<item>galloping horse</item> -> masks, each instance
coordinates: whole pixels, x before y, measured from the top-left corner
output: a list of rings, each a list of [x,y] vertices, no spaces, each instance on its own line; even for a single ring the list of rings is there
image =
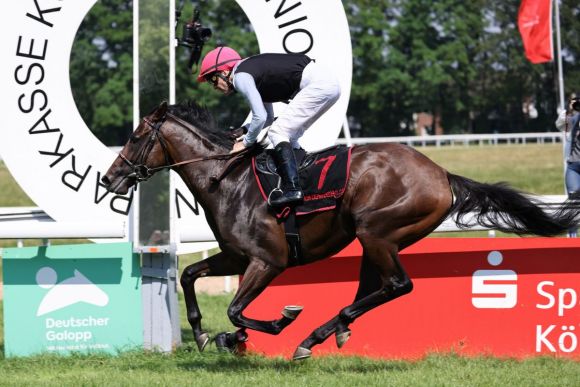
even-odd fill
[[[398,252],[428,235],[449,216],[455,215],[457,224],[464,227],[473,220],[466,220],[465,215],[475,213],[474,223],[511,233],[550,236],[561,234],[578,223],[579,212],[571,202],[555,213],[545,213],[535,201],[502,183],[485,184],[452,174],[408,146],[392,143],[356,146],[352,151],[350,173],[345,193],[336,209],[298,217],[304,264],[331,257],[358,237],[363,249],[359,286],[354,302],[340,310],[337,315],[311,333],[296,349],[293,359],[309,358],[314,346],[321,343],[334,333],[339,348],[347,341],[350,335],[349,325],[358,317],[376,307],[412,291],[413,286],[398,258]],[[181,277],[189,321],[199,350],[203,351],[210,337],[201,327],[201,316],[194,289],[196,279],[206,276],[243,275],[243,279],[227,311],[229,318],[239,331],[225,336],[227,348],[246,337],[245,328],[277,335],[298,316],[302,308],[289,306],[282,311],[282,318],[270,321],[261,321],[244,316],[243,311],[268,285],[274,278],[290,266],[288,248],[283,226],[269,210],[259,191],[250,165],[252,149],[244,150],[242,155],[229,154],[235,140],[232,136],[216,127],[209,112],[192,102],[168,106],[165,102],[143,119],[102,180],[109,191],[124,195],[133,186],[162,168],[171,168],[180,175],[205,211],[208,221],[222,252],[185,268]],[[233,169],[228,161],[234,156],[242,160]]]

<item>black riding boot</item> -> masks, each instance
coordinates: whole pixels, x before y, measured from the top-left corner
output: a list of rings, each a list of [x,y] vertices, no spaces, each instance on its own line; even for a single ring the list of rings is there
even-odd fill
[[[568,193],[568,198],[571,200],[580,200],[580,191],[573,191]]]
[[[294,154],[291,146],[289,142],[281,142],[274,148],[274,158],[277,167],[277,171],[281,178],[281,185],[282,195],[272,195],[272,196],[269,202],[271,206],[277,207],[300,204],[303,200],[304,196],[299,183],[299,178],[297,166]]]

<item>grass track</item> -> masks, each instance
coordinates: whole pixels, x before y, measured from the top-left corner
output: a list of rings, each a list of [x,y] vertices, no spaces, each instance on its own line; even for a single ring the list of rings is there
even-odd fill
[[[291,362],[281,359],[269,359],[253,356],[234,358],[230,355],[211,353],[202,355],[180,351],[171,356],[143,353],[125,354],[117,358],[98,356],[75,356],[64,359],[49,356],[38,358],[5,361],[2,367],[2,385],[11,386],[69,386],[149,386],[153,385],[170,386],[353,386],[565,386],[578,386],[578,365],[572,362],[543,358],[520,362],[487,358],[466,359],[455,356],[431,356],[419,362],[375,361],[360,358],[330,357],[300,362]]]
[[[314,358],[301,362],[294,362],[280,358],[270,359],[259,356],[238,357],[217,352],[213,346],[201,354],[187,345],[171,355],[139,352],[125,353],[117,357],[101,355],[75,355],[67,357],[45,355],[21,359],[5,359],[0,356],[0,386],[219,386],[403,386],[575,386],[580,386],[580,362],[544,357],[522,361],[486,357],[465,358],[450,354],[434,354],[416,362],[371,360],[362,358],[337,356]],[[200,300],[205,326],[212,328],[211,333],[228,328],[229,324],[225,315],[225,308],[232,296],[202,296]],[[185,341],[190,343],[191,337],[182,313],[182,324]]]

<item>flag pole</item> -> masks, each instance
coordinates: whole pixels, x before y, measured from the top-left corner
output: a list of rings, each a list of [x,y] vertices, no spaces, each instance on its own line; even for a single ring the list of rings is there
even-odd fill
[[[558,77],[559,91],[560,107],[559,112],[565,109],[565,98],[563,72],[561,49],[560,21],[559,12],[559,0],[554,0],[555,8],[556,41],[557,57]],[[566,143],[566,136],[565,131],[562,134],[563,154],[564,174],[565,176],[567,165],[566,158],[567,160]],[[570,229],[568,232],[568,237],[576,237],[577,233],[576,229]],[[566,182],[564,177],[564,185],[565,193],[568,194],[568,189],[566,186]]]
[[[555,14],[556,36],[557,61],[558,73],[559,94],[560,104],[560,111],[564,109],[565,107],[564,85],[563,72],[562,60],[561,53],[561,42],[560,27],[559,4],[559,0],[554,0],[555,8]]]

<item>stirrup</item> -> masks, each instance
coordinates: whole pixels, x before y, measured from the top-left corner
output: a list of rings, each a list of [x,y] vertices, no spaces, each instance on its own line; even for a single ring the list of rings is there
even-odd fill
[[[304,196],[302,190],[292,190],[283,192],[281,196],[268,201],[268,204],[273,207],[280,207],[290,205],[297,205],[303,203]],[[295,197],[293,198],[285,195],[291,195],[292,193]],[[275,202],[278,201],[278,203]]]
[[[268,196],[267,202],[268,206],[273,207],[274,207],[271,202],[271,198],[272,196],[275,192],[280,194],[280,196],[284,194],[284,192],[278,187],[277,187],[273,189]]]

